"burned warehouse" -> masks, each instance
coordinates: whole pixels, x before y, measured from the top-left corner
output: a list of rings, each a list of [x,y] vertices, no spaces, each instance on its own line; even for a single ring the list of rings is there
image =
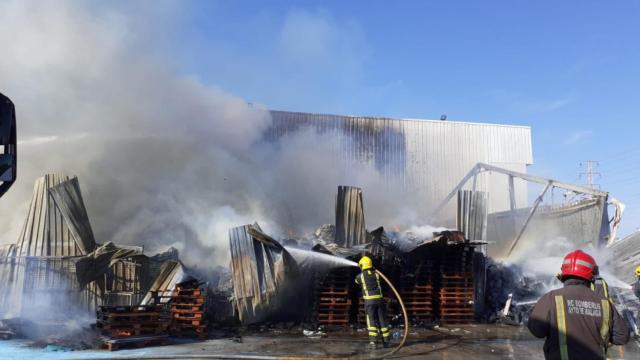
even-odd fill
[[[228,266],[206,272],[201,264],[183,264],[179,251],[173,248],[155,255],[145,253],[145,248],[95,238],[78,178],[55,173],[38,179],[17,242],[0,247],[0,319],[0,332],[6,337],[25,335],[22,320],[56,323],[77,315],[91,318],[90,330],[99,335],[102,346],[112,351],[131,346],[166,345],[173,338],[210,339],[224,329],[237,333],[259,329],[300,327],[313,336],[367,329],[370,336],[376,331],[367,308],[372,297],[379,297],[385,319],[378,326],[380,333],[395,329],[392,335],[405,341],[409,330],[498,322],[519,325],[526,323],[532,305],[545,291],[558,286],[552,273],[533,273],[509,260],[547,260],[566,247],[608,249],[625,257],[625,272],[638,257],[631,239],[613,244],[625,206],[605,191],[529,174],[528,167],[533,161],[530,127],[429,120],[379,118],[270,111],[272,124],[264,130],[260,141],[287,147],[286,139],[296,134],[337,139],[329,154],[346,179],[363,166],[373,169],[384,180],[386,188],[404,194],[418,204],[411,223],[368,217],[368,201],[383,194],[358,183],[331,183],[336,192],[324,194],[334,206],[323,210],[333,223],[315,222],[315,230],[304,233],[284,230],[273,234],[258,223],[228,223],[228,238],[213,240],[226,243]],[[368,269],[357,263],[369,258],[379,294],[371,295],[364,281],[354,281]],[[541,238],[550,249],[539,250],[539,259],[529,253],[542,246]],[[1,174],[8,180],[16,176]],[[308,224],[317,219],[303,219]]]

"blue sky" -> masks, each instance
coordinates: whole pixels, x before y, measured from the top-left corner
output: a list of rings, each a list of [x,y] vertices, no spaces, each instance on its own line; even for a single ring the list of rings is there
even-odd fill
[[[405,1],[396,3],[377,1],[254,1],[193,1],[179,3],[172,25],[165,27],[166,46],[182,71],[252,102],[261,103],[273,109],[434,119],[445,113],[452,120],[529,125],[533,128],[534,162],[530,172],[572,182],[584,182],[578,177],[582,160],[596,160],[600,162],[598,183],[628,205],[622,232],[627,233],[640,226],[640,147],[639,140],[640,48],[640,3],[633,1],[608,2],[588,1]]]

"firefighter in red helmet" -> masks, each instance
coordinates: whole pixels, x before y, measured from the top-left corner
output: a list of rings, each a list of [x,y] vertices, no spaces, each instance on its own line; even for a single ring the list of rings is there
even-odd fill
[[[563,360],[578,359],[605,359],[608,346],[612,344],[623,345],[629,341],[629,331],[625,322],[610,301],[590,288],[597,265],[594,259],[588,254],[580,250],[576,250],[566,255],[561,266],[561,271],[558,277],[563,284],[562,288],[550,292],[542,296],[536,304],[531,314],[528,324],[528,328],[535,337],[546,338],[544,346],[545,359],[559,359]]]

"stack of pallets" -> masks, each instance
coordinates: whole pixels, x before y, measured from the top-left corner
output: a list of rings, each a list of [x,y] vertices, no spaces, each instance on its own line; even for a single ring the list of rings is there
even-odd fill
[[[442,253],[440,286],[439,299],[440,316],[441,322],[448,324],[465,324],[473,322],[474,318],[474,306],[473,302],[474,290],[472,266],[474,249],[461,243],[461,245],[447,246]]]
[[[167,324],[161,320],[159,311],[155,305],[147,306],[101,306],[97,312],[97,327],[106,338],[104,343],[104,347],[110,350],[116,350],[127,347],[141,347],[153,345],[163,345],[167,343],[167,336],[166,332]]]
[[[350,313],[352,305],[351,296],[353,277],[349,269],[334,269],[317,281],[315,289],[315,310],[317,323],[320,325],[331,326],[345,326],[349,324],[350,318]]]
[[[415,267],[407,268],[406,274],[400,277],[400,293],[406,308],[408,317],[413,324],[420,324],[431,323],[435,320],[436,308],[435,297],[436,291],[434,279],[436,274],[433,261],[424,261]]]
[[[207,326],[204,321],[204,314],[205,298],[200,288],[185,288],[181,286],[177,286],[173,293],[170,311],[171,315],[170,334],[179,337],[193,337],[201,339],[206,337]]]

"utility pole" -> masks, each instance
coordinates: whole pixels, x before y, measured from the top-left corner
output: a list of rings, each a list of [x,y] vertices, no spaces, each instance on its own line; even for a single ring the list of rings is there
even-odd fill
[[[580,163],[581,167],[585,168],[585,171],[580,173],[580,179],[584,176],[586,177],[586,186],[593,189],[599,189],[600,185],[594,182],[596,177],[600,178],[602,173],[594,171],[599,165],[599,161],[589,160],[586,161]]]

